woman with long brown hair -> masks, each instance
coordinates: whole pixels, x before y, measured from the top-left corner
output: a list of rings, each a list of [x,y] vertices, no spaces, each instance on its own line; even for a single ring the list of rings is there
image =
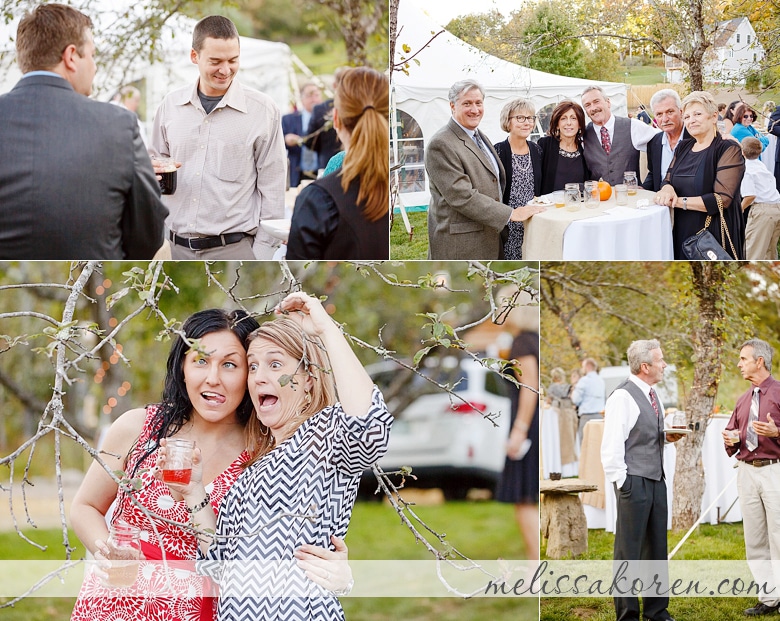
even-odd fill
[[[389,133],[389,82],[386,76],[368,67],[358,67],[345,70],[336,89],[333,124],[346,151],[341,169],[335,173],[323,177],[305,188],[297,198],[293,214],[286,255],[288,259],[386,259],[389,255],[389,159],[388,155]]]
[[[584,113],[580,105],[570,100],[563,100],[555,107],[552,114],[547,136],[540,138],[538,145],[542,151],[542,169],[541,194],[547,194],[555,190],[562,190],[566,183],[582,183],[590,178],[590,173],[586,163],[582,144],[586,125]]]

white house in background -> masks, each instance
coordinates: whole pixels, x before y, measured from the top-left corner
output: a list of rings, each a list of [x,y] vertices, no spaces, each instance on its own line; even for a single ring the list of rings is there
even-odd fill
[[[731,82],[744,85],[746,74],[763,60],[765,53],[764,47],[758,39],[754,29],[747,17],[741,17],[719,23],[713,46],[706,52],[704,67],[704,81],[715,83]]]
[[[704,81],[711,83],[729,83],[744,84],[746,74],[758,65],[765,55],[765,51],[747,17],[742,17],[718,23],[713,44],[705,54],[703,68]],[[667,83],[682,83],[687,76],[687,65],[678,59],[664,54]],[[669,52],[675,53],[680,49],[672,45]]]

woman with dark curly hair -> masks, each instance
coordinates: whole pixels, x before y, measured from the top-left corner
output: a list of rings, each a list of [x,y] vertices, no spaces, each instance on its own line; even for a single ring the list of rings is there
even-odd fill
[[[553,110],[547,136],[542,137],[537,144],[542,148],[542,165],[541,194],[547,194],[555,190],[563,190],[566,183],[582,183],[591,177],[585,158],[582,144],[586,125],[584,112],[579,104],[571,100],[563,100]]]

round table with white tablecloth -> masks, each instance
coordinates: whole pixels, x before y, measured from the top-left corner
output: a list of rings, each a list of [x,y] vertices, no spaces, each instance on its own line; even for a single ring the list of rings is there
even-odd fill
[[[730,417],[715,415],[710,420],[705,435],[702,453],[705,481],[705,487],[702,502],[702,511],[710,506],[721,492],[726,489],[724,494],[707,514],[702,516],[702,522],[714,524],[720,521],[737,522],[742,520],[736,485],[734,464],[736,460],[726,454],[721,434]],[[613,486],[604,481],[604,509],[594,506],[583,499],[583,504],[589,528],[604,528],[609,532],[614,532],[616,519],[616,506]],[[671,511],[673,499],[673,487],[676,452],[675,443],[664,446],[664,471],[666,476],[669,513],[668,526],[671,527]],[[600,438],[603,434],[603,421],[590,421],[585,428],[594,436],[588,446],[583,442],[583,453],[587,450],[595,452],[600,445]],[[587,457],[583,454],[580,459],[590,462],[600,461],[600,456],[594,454]],[[685,437],[679,442],[685,442]]]
[[[583,204],[576,212],[550,207],[543,213],[537,214],[525,223],[523,259],[532,260],[673,260],[672,225],[669,209],[652,203],[655,193],[640,188],[636,195],[629,197],[627,206],[617,206],[614,195],[591,210]]]

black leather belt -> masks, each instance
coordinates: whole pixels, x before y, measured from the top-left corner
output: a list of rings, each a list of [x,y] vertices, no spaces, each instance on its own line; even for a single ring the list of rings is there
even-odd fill
[[[750,461],[743,461],[747,464],[756,467],[761,467],[777,463],[780,463],[780,459],[758,459]]]
[[[188,238],[179,236],[171,231],[169,236],[171,241],[175,244],[194,250],[203,250],[230,245],[239,242],[245,237],[250,237],[249,234],[241,232],[218,235],[219,236],[197,237]]]

